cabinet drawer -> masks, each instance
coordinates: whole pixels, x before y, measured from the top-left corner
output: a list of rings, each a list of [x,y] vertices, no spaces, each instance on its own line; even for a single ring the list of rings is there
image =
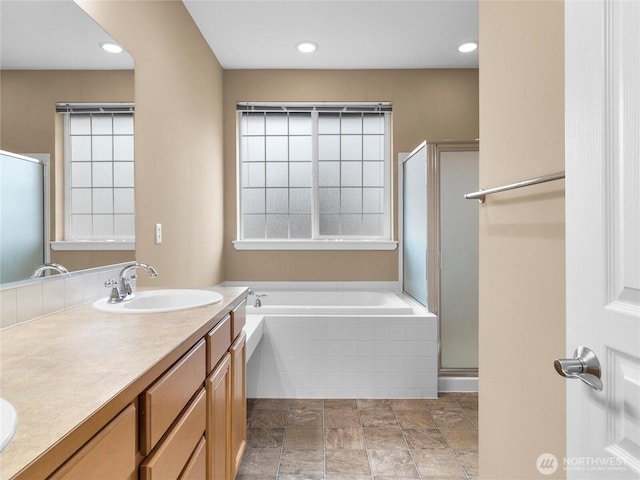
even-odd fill
[[[237,338],[237,336],[241,333],[242,329],[246,323],[246,298],[242,303],[235,308],[231,313],[231,324],[232,329],[231,334],[231,341]]]
[[[164,374],[149,388],[140,395],[141,422],[140,445],[142,455],[146,457],[186,405],[195,392],[201,387],[205,379],[206,350],[204,338]]]
[[[202,437],[183,472],[179,480],[201,480],[206,478],[206,441],[205,437]]]
[[[140,480],[176,479],[180,474],[196,449],[205,432],[206,418],[206,394],[203,387],[190,404],[185,412],[151,456],[147,458],[140,468]]]
[[[207,373],[212,372],[217,364],[228,350],[231,344],[231,316],[227,315],[224,319],[217,324],[206,336],[207,350]]]
[[[105,480],[128,479],[136,468],[136,411],[134,405],[130,405],[124,410],[74,455],[57,471],[48,480],[78,480],[90,478],[94,480]]]

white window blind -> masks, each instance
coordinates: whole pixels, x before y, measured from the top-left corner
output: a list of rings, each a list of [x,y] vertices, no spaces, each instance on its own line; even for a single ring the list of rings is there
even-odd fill
[[[239,239],[244,240],[314,240],[335,239],[390,240],[390,201],[390,104],[380,104],[258,105],[240,104],[239,108],[239,206]]]
[[[133,105],[79,105],[58,105],[58,111],[65,115],[65,241],[80,240],[135,240],[134,177],[134,132]]]

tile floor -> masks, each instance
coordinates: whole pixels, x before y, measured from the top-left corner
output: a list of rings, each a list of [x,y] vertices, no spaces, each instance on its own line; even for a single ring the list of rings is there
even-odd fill
[[[447,393],[434,400],[316,400],[250,399],[248,403],[248,444],[237,480],[376,480],[443,479],[467,480],[478,475],[477,393]]]

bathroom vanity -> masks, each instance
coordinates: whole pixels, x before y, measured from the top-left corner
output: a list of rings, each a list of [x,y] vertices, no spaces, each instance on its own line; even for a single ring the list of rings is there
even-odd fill
[[[63,479],[90,478],[96,480],[180,478],[222,480],[235,478],[246,444],[246,337],[242,329],[246,319],[246,288],[215,288],[224,298],[218,303],[188,310],[148,314],[116,314],[97,310],[87,304],[0,331],[1,365],[1,395],[15,407],[18,417],[18,426],[14,437],[0,454],[0,479]]]

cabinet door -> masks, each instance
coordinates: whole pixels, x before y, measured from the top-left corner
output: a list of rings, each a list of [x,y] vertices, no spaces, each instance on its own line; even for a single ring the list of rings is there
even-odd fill
[[[89,478],[93,480],[123,480],[129,478],[136,468],[135,458],[136,454],[136,410],[133,405],[129,405],[94,437],[51,476],[48,480],[83,480]]]
[[[231,412],[232,425],[231,428],[231,439],[232,455],[231,459],[232,469],[232,478],[234,478],[239,468],[246,445],[247,436],[246,399],[246,335],[243,331],[230,348],[231,360],[232,395]]]
[[[207,464],[208,480],[231,480],[231,474],[231,358],[227,352],[220,361],[212,374],[206,380],[207,400]]]

